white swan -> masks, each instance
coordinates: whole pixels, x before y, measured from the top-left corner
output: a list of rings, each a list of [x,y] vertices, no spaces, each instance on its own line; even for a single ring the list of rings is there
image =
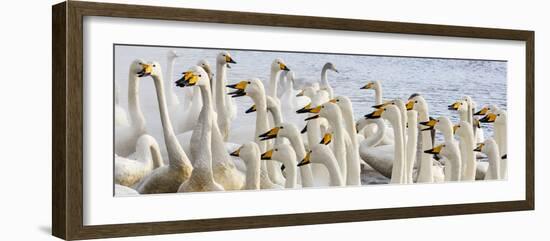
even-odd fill
[[[445,142],[450,142],[454,141],[453,124],[449,118],[445,116],[442,116],[434,119],[430,117],[428,121],[418,123],[427,127],[422,129],[422,133],[427,133],[436,130],[442,133]],[[437,170],[440,166],[433,166],[432,168],[434,177],[434,181],[439,182],[446,179],[444,177],[450,177],[451,173],[450,172],[454,169],[448,168],[444,168],[444,170]],[[445,176],[438,176],[442,171]],[[445,161],[446,159],[442,160]]]
[[[399,108],[395,105],[386,105],[365,116],[366,118],[375,119],[381,117],[389,121],[393,128],[394,132],[394,160],[392,166],[392,173],[390,183],[404,183],[405,179],[404,172],[406,163],[404,149],[405,151],[403,135],[401,112]]]
[[[297,168],[296,154],[294,150],[289,143],[279,143],[274,145],[273,149],[269,150],[261,155],[261,160],[273,160],[282,163],[281,169],[284,169],[286,173],[285,188],[297,188]]]
[[[498,146],[494,139],[488,137],[483,143],[479,143],[473,151],[482,152],[487,155],[489,160],[489,164],[484,180],[498,180],[501,178],[500,173],[500,167],[501,157],[499,153]]]
[[[188,85],[196,85],[203,82],[199,80],[205,80],[206,84],[202,88],[207,90],[204,99],[204,106],[199,119],[199,123],[193,133],[191,148],[193,160],[193,170],[190,177],[183,183],[179,187],[178,192],[195,192],[218,191],[222,191],[225,189],[213,179],[214,177],[212,165],[212,151],[213,127],[214,119],[210,93],[209,79],[202,76],[207,74],[201,67],[194,67],[185,74],[183,81],[176,82],[177,85],[181,87]]]
[[[128,112],[130,117],[130,121],[129,125],[115,125],[115,154],[125,157],[135,152],[135,149],[137,140],[141,135],[146,134],[145,122],[145,118],[141,110],[139,99],[139,77],[143,76],[142,69],[146,66],[144,61],[140,59],[136,59],[131,64],[129,68],[128,87]]]
[[[186,101],[184,105],[178,105],[173,108],[177,108],[172,112],[175,116],[175,125],[177,133],[184,133],[188,131],[193,130],[198,122],[199,115],[203,107],[202,95],[199,88],[185,88],[181,89],[186,93],[190,93],[190,96],[186,97]],[[208,75],[210,82],[212,82],[213,74],[210,66],[207,60],[203,59],[198,62],[197,65],[203,68]]]
[[[462,164],[462,169],[463,171],[461,180],[466,181],[474,181],[476,176],[477,165],[475,152],[473,150],[475,147],[475,142],[473,130],[472,126],[469,122],[462,121],[453,127],[453,132],[458,136],[460,140],[459,144],[461,156]]]
[[[507,129],[507,112],[501,109],[496,111],[492,111],[478,121],[485,123],[494,123],[494,131],[493,138],[496,142],[498,146],[499,152],[500,157],[501,155],[500,172],[500,178],[507,179]]]
[[[166,78],[166,82],[164,84],[168,87],[166,90],[167,105],[169,108],[180,105],[180,102],[177,95],[176,95],[174,87],[172,85],[174,81],[174,71],[175,61],[183,55],[174,50],[169,50],[166,55],[167,61],[167,70],[165,74],[169,78]],[[188,105],[191,101],[192,93],[189,91],[184,91],[184,108],[186,109],[190,106]],[[171,115],[175,114],[171,111]]]
[[[158,144],[152,136],[145,134],[138,139],[136,146],[136,153],[132,154],[132,159],[121,157],[115,155],[115,166],[114,170],[115,183],[118,184],[130,187],[137,183],[154,169],[163,166],[163,161]]]
[[[288,71],[290,70],[282,59],[278,58],[276,58],[272,63],[270,69],[270,76],[269,87],[267,91],[267,96],[270,96],[278,100],[278,86],[279,74],[283,71]]]
[[[216,72],[212,95],[215,101],[215,105],[214,109],[218,115],[217,116],[217,124],[219,128],[224,141],[228,140],[229,133],[231,126],[231,121],[235,118],[236,114],[236,107],[234,101],[230,97],[226,95],[227,68],[230,68],[230,63],[237,64],[227,51],[223,51],[218,54],[216,61]]]
[[[334,155],[331,150],[327,145],[314,143],[310,148],[312,148],[301,161],[298,165],[301,168],[305,166],[310,163],[316,163],[323,164],[328,170],[330,176],[330,180],[329,185],[332,186],[344,186],[345,184],[344,178],[342,176],[340,171],[341,169],[338,165],[338,163]]]
[[[295,152],[296,156],[296,160],[302,160],[305,155],[306,155],[306,151],[300,133],[295,125],[291,123],[283,123],[279,126],[277,126],[262,134],[258,136],[263,139],[260,140],[267,140],[275,138],[287,138],[290,142]],[[305,166],[300,168],[301,182],[303,187],[310,187],[314,186],[314,181],[312,171],[309,166]]]
[[[406,144],[406,149],[405,147],[406,155],[406,164],[405,168],[406,180],[409,184],[413,183],[413,175],[414,165],[416,161],[417,154],[418,134],[418,112],[415,110],[409,110],[406,112],[407,116],[407,122],[406,137],[407,135]]]
[[[334,103],[328,102],[309,110],[310,113],[318,114],[305,119],[309,120],[320,117],[327,119],[334,133],[334,153],[340,167],[342,175],[346,180],[346,185],[360,185],[360,159],[358,153],[359,152],[358,147],[353,145],[350,137],[344,127],[344,122],[342,118],[342,114],[340,108]]]
[[[261,153],[258,145],[254,142],[247,142],[240,147],[235,151],[230,154],[233,156],[240,157],[244,161],[246,165],[246,177],[245,184],[242,189],[251,190],[260,190],[261,170],[261,162],[260,157]]]
[[[265,90],[263,83],[257,78],[246,80],[244,80],[232,85],[226,86],[237,90],[228,94],[234,97],[249,96],[254,102],[256,109],[256,125],[254,139],[259,146],[261,153],[265,152],[267,149],[267,143],[261,141],[259,136],[266,131],[269,130],[269,126]],[[269,178],[277,174],[268,174],[268,170],[267,165],[271,165],[269,171],[274,172],[278,170],[280,174],[280,169],[276,170],[274,163],[267,164],[262,161],[261,178],[261,188],[266,189],[279,188],[280,186],[275,183]]]
[[[445,169],[450,169],[447,172],[446,170],[445,181],[461,181],[461,163],[460,153],[457,140],[450,140],[452,141],[447,141],[440,145],[428,150],[423,151],[428,154],[440,154],[446,158]]]
[[[181,184],[188,179],[191,174],[193,168],[186,154],[181,147],[174,132],[170,119],[166,102],[161,67],[156,61],[150,64],[142,64],[143,68],[141,72],[141,76],[151,76],[154,82],[156,91],[164,137],[168,155],[168,165],[163,166],[156,169],[146,176],[136,185],[136,189],[140,194],[153,193],[172,193],[176,192]]]
[[[431,183],[435,181],[434,176],[437,176],[437,172],[434,172],[434,168],[433,163],[432,156],[423,152],[423,151],[433,147],[432,145],[433,139],[433,134],[426,131],[420,133],[420,137],[419,141],[421,151],[417,151],[417,160],[420,160],[419,165],[419,169],[418,173],[417,182],[424,183]],[[418,122],[426,122],[430,120],[429,115],[429,111],[427,103],[421,95],[417,94],[414,94],[410,96],[408,101],[406,105],[407,110],[416,110],[418,113]]]
[[[328,81],[328,70],[331,70],[337,73],[339,73],[339,72],[331,62],[327,62],[323,67],[321,73],[320,90],[324,90],[328,92],[329,96],[330,99],[334,98],[334,93],[333,89],[330,85]]]
[[[194,66],[189,71],[185,72],[183,77],[175,83],[180,87],[191,86],[198,86],[195,88],[199,89],[202,97],[203,106],[199,116],[197,124],[191,136],[190,145],[192,155],[202,148],[201,135],[201,128],[208,124],[209,119],[216,120],[216,113],[214,112],[209,75],[201,66]],[[240,190],[245,181],[244,175],[238,170],[227,152],[223,138],[218,126],[213,123],[212,127],[210,143],[212,151],[212,163],[213,175],[216,183],[222,185],[225,190]],[[197,158],[193,156],[193,161]]]
[[[374,124],[370,125],[357,125],[362,127],[356,130],[365,138],[369,138],[367,137],[372,136],[380,129],[375,128],[382,126],[385,128],[388,128],[384,125],[378,125],[377,121],[378,122],[384,123],[383,119],[373,119]],[[380,81],[370,81],[359,89],[366,89],[366,90],[370,89],[374,90],[375,94],[375,106],[383,104],[382,95],[382,87]],[[385,131],[386,136],[382,140],[378,145],[384,145],[393,144],[392,142],[394,137],[390,135],[394,132],[390,131]],[[359,120],[363,121],[364,119]]]

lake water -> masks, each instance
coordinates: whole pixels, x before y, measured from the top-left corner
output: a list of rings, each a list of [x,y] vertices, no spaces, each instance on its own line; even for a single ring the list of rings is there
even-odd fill
[[[270,65],[275,58],[282,58],[290,69],[294,71],[297,79],[320,80],[321,67],[327,62],[332,62],[341,73],[329,72],[329,81],[334,90],[335,95],[347,95],[353,103],[355,118],[357,119],[372,111],[371,107],[374,103],[374,91],[361,90],[360,87],[372,80],[380,80],[383,90],[383,98],[387,100],[398,98],[405,100],[413,93],[421,93],[428,103],[431,117],[448,116],[454,122],[458,122],[458,112],[447,110],[447,106],[467,94],[476,102],[479,108],[486,104],[495,104],[506,110],[506,81],[507,63],[503,61],[471,60],[379,56],[367,56],[327,54],[228,50],[236,62],[228,72],[228,83],[235,83],[241,80],[253,77],[259,78],[268,86]],[[127,107],[128,66],[134,59],[141,58],[147,61],[157,61],[166,68],[166,54],[168,50],[175,50],[184,55],[176,61],[173,79],[180,78],[182,73],[201,59],[206,59],[213,65],[220,50],[212,49],[170,48],[138,46],[115,46],[115,76],[120,92],[119,100],[122,106]],[[163,145],[163,141],[154,86],[152,81],[141,81],[140,99],[146,119],[149,132]],[[246,115],[242,114],[252,103],[250,98],[235,98],[239,113],[232,127],[247,126],[254,126],[255,118],[253,114]],[[492,135],[491,125],[483,124],[486,137]],[[176,93],[181,97],[181,90]]]

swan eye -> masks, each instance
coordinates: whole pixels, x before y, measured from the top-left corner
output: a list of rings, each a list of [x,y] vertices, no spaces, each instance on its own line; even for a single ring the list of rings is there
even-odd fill
[[[418,101],[415,101],[415,103],[418,103]]]
[[[274,149],[274,151],[278,151],[278,149]]]
[[[251,84],[250,80],[249,82],[248,80],[248,84]]]
[[[281,126],[280,129],[284,129],[285,128]]]
[[[153,66],[154,67],[156,67],[155,63]]]
[[[500,114],[497,114],[497,116],[500,116]]]
[[[203,77],[200,75],[198,75],[198,77]]]

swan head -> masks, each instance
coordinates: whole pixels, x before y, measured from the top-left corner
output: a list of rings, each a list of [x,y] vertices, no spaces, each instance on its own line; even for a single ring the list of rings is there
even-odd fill
[[[226,66],[229,68],[231,68],[232,67],[228,64],[235,64],[237,63],[231,56],[228,51],[223,51],[218,54],[216,61],[217,64],[222,66]]]
[[[420,113],[420,112],[427,113],[428,111],[428,107],[427,103],[423,97],[419,94],[418,93],[414,93],[409,97],[408,101],[405,106],[407,110],[415,110]]]
[[[468,111],[468,103],[464,100],[459,100],[448,106],[448,109],[451,110],[455,110],[462,113]]]
[[[311,163],[321,163],[325,158],[329,156],[333,156],[332,152],[329,146],[322,144],[313,144],[312,146],[311,144],[311,149],[307,152],[305,157],[299,162],[297,166],[302,166],[307,165]]]
[[[394,119],[398,117],[400,117],[400,112],[399,108],[395,105],[387,105],[377,109],[369,114],[365,115],[365,118],[370,119],[377,119],[383,117],[381,118],[388,119]]]
[[[287,66],[285,62],[280,58],[277,58],[272,62],[271,67],[271,71],[273,72],[277,72],[282,70],[285,71],[290,71],[290,70]]]
[[[339,73],[339,72],[336,68],[334,64],[330,62],[327,62],[323,67],[323,69],[331,70],[337,73]]]
[[[274,145],[273,149],[267,151],[261,155],[261,159],[264,160],[275,160],[280,162],[288,160],[295,160],[296,155],[294,150],[289,143],[280,143]]]
[[[380,88],[381,86],[379,81],[371,81],[369,82],[365,85],[360,88],[361,89],[367,89],[380,90]]]
[[[257,144],[256,143],[251,141],[244,144],[230,154],[232,156],[241,157],[242,160],[246,162],[247,161],[257,159],[261,158],[260,157],[260,150]]]
[[[176,86],[180,87],[193,86],[209,86],[209,79],[208,75],[204,69],[202,67],[198,66],[193,66],[188,70],[182,73],[183,75],[179,80],[175,81]]]
[[[334,103],[329,101],[323,104],[313,108],[307,108],[308,106],[305,107],[299,110],[300,112],[298,113],[311,113],[316,114],[309,117],[304,120],[306,121],[314,119],[321,117],[328,119],[333,118],[331,117],[339,116],[341,115],[341,111],[337,104]]]
[[[482,118],[480,120],[479,118],[479,122],[484,123],[492,123],[496,124],[505,125],[506,123],[506,112],[502,110],[497,110],[499,111],[491,112],[490,112]]]
[[[439,145],[438,145],[431,149],[423,151],[425,152],[423,153],[437,155],[441,155],[449,159],[455,159],[458,157],[459,153],[457,144],[455,141],[451,140]]]
[[[177,58],[182,57],[182,54],[174,50],[170,50],[167,52],[167,56],[169,59],[173,59]]]
[[[485,115],[489,113],[490,112],[494,112],[500,110],[496,105],[489,104],[491,105],[486,105],[481,109],[473,114],[476,115]]]
[[[162,75],[162,70],[159,63],[155,61],[148,63],[143,63],[143,62],[140,64],[141,68],[141,70],[137,73],[139,77],[153,76],[157,76],[157,77]]]
[[[477,144],[475,149],[473,151],[477,152],[481,152],[487,155],[491,150],[496,150],[494,149],[499,147],[498,146],[496,142],[493,138],[489,138],[484,141],[485,142],[479,143]]]
[[[418,123],[421,125],[426,126],[426,128],[420,130],[423,131],[436,129],[442,132],[450,132],[453,127],[453,124],[449,118],[445,116],[442,116],[435,119],[431,117],[430,117],[428,121],[420,122]]]
[[[144,66],[143,65],[148,63],[142,59],[135,59],[130,65],[130,66],[129,70],[131,74],[133,74],[140,76],[139,77],[143,77],[138,75],[140,75],[141,71],[143,71]]]
[[[315,88],[312,86],[308,86],[304,88],[296,95],[297,97],[301,96],[305,96],[310,98],[311,99],[315,96],[316,92]]]
[[[235,84],[228,85],[225,87],[231,88],[236,90],[227,94],[230,95],[234,98],[244,96],[252,96],[250,97],[259,96],[265,96],[265,89],[263,84],[262,81],[256,78],[251,78],[253,79],[244,80],[239,82]]]
[[[202,59],[197,62],[197,66],[198,66],[202,67],[211,79],[213,79],[212,78],[214,74],[212,70],[211,66],[207,60],[206,59]]]
[[[288,123],[282,123],[278,126],[274,127],[268,131],[260,135],[259,136],[260,140],[262,141],[271,139],[275,138],[279,136],[299,136],[299,133],[297,128],[294,124]]]
[[[453,133],[458,135],[461,136],[466,136],[469,132],[472,136],[473,134],[473,129],[471,124],[465,121],[461,121],[461,122],[453,126]]]
[[[329,101],[336,104],[343,110],[352,111],[352,103],[350,99],[346,96],[336,96],[336,97],[330,100]]]

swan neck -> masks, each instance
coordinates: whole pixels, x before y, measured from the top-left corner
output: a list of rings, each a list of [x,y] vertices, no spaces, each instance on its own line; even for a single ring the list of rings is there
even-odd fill
[[[336,160],[329,156],[324,162],[325,165],[328,170],[330,179],[330,182],[332,186],[340,186],[344,185],[344,181],[340,172],[340,169],[336,161]]]
[[[155,84],[160,112],[161,120],[166,147],[168,152],[169,162],[170,166],[190,166],[189,160],[187,156],[181,147],[177,139],[172,126],[167,108],[167,105],[164,92],[162,76],[152,76]]]
[[[382,104],[382,89],[380,88],[375,88],[375,95],[376,105],[378,105]]]
[[[328,72],[327,74],[328,70],[328,66],[326,65],[324,66],[323,67],[323,68],[321,72],[321,84],[325,86],[329,85],[328,84],[328,76],[327,78]]]
[[[377,119],[373,122],[376,124],[377,128],[377,130],[374,136],[368,137],[370,138],[365,139],[365,141],[369,147],[373,147],[377,145],[381,142],[385,135],[386,129],[386,127],[383,120],[381,119]]]
[[[396,118],[390,118],[389,120],[392,125],[394,132],[394,145],[395,143],[394,152],[394,161],[392,170],[391,181],[393,183],[402,183],[402,175],[404,160],[404,146],[403,133],[401,119],[400,115],[397,115]]]
[[[136,75],[130,72],[129,77],[128,98],[128,102],[129,114],[132,122],[132,126],[139,130],[145,130],[145,118],[142,112],[139,100],[139,94],[140,78]]]
[[[255,190],[260,189],[260,178],[261,166],[259,157],[259,153],[256,158],[255,156],[253,159],[247,161],[246,177],[245,182],[245,189],[251,190]]]
[[[171,84],[174,83],[174,74],[173,72],[175,64],[176,58],[170,57],[168,57],[167,75],[170,77],[165,80],[169,83],[166,83],[167,86],[171,86],[168,89],[168,97],[167,102],[168,106],[171,106],[177,104],[177,97]]]
[[[225,90],[227,70],[227,65],[222,63],[217,63],[216,68],[216,80],[214,88],[213,97],[216,101],[215,106],[216,104],[215,109],[216,111],[225,112],[225,95],[226,91]]]
[[[280,74],[282,71],[276,69],[272,69],[270,75],[270,85],[268,91],[268,96],[275,98],[277,97],[278,81],[279,72]]]

